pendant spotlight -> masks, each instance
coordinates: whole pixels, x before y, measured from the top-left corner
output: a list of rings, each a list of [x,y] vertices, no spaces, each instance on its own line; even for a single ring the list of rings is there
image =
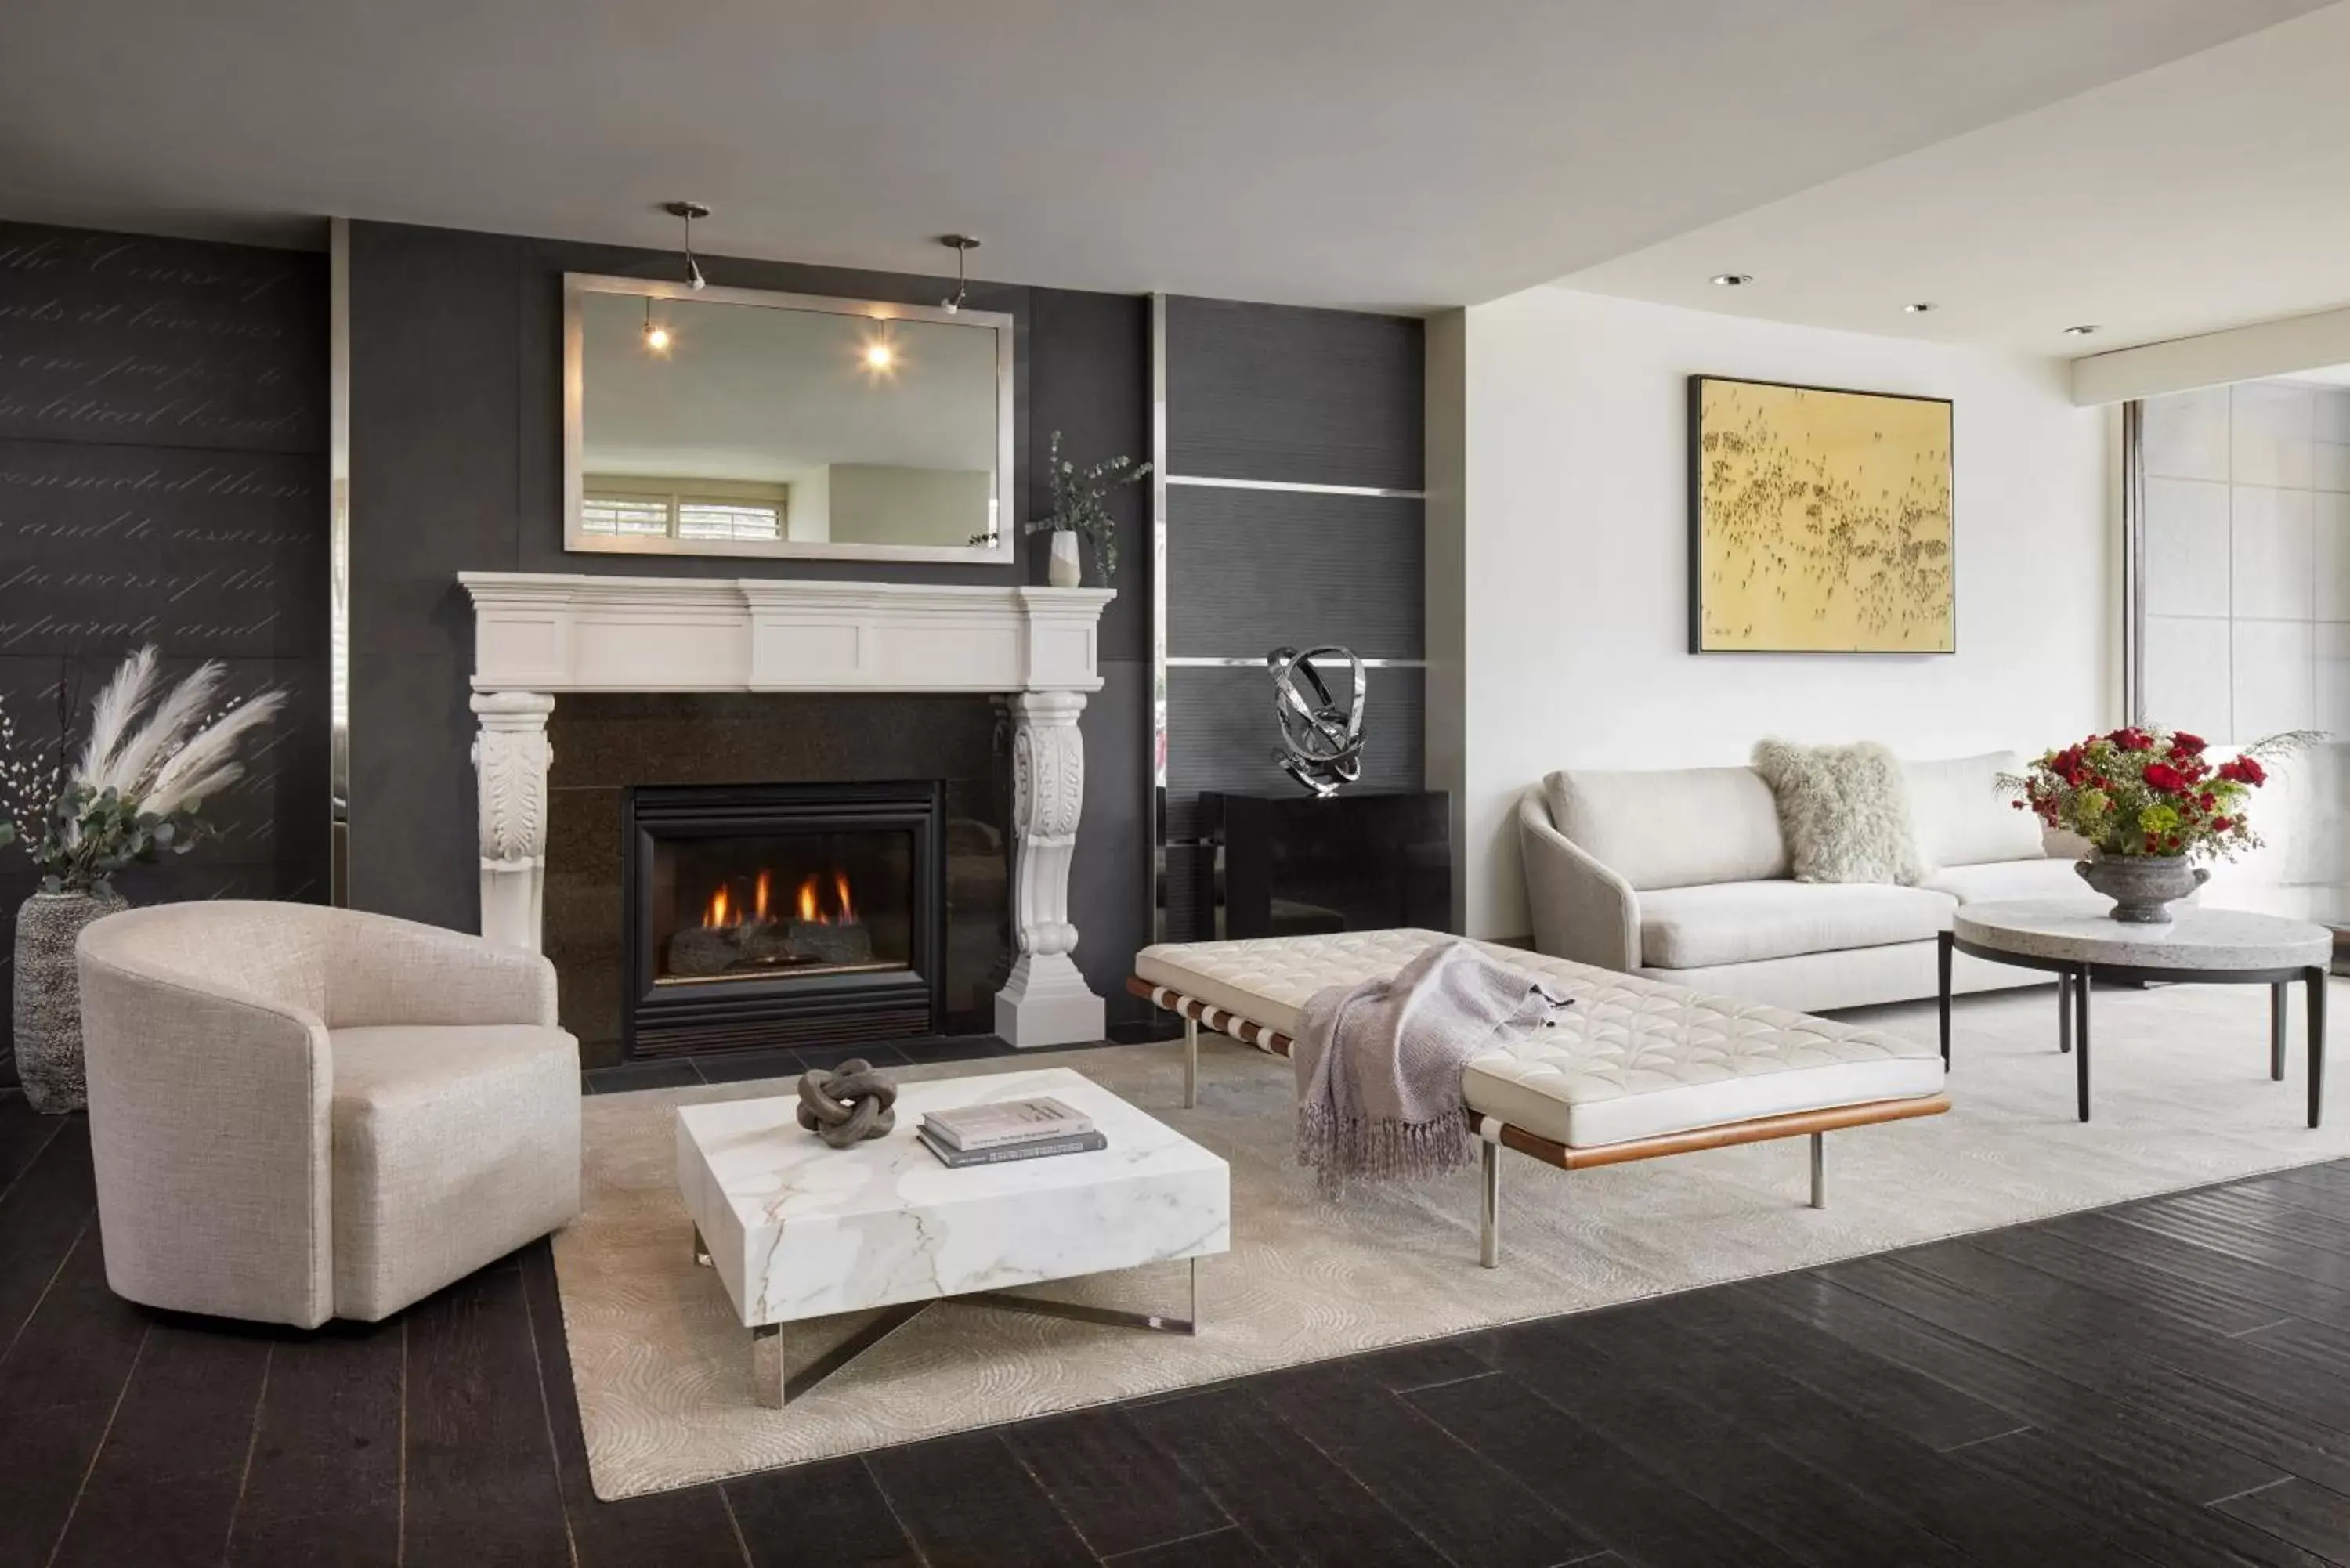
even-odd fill
[[[938,243],[955,251],[957,257],[956,290],[952,296],[941,301],[942,307],[951,313],[959,312],[967,299],[966,261],[969,252],[978,247],[981,243],[978,239],[963,234],[950,234],[941,237]]]
[[[662,210],[683,221],[684,228],[683,255],[689,286],[699,291],[707,285],[693,251],[691,241],[691,224],[694,220],[710,217],[712,210],[708,205],[693,201],[674,201],[662,203]]]

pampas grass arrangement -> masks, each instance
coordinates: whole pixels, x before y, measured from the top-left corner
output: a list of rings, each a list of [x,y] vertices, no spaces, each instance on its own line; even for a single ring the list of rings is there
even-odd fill
[[[0,766],[0,788],[14,830],[42,873],[43,892],[109,891],[112,876],[127,867],[192,848],[208,828],[199,814],[204,801],[244,775],[237,752],[248,736],[283,709],[285,694],[274,689],[242,701],[222,702],[224,668],[210,660],[172,686],[162,683],[157,649],[149,645],[128,659],[99,694],[78,760],[66,767],[67,740],[61,735],[54,764],[46,768],[17,754]],[[0,714],[0,748],[13,751],[14,727]]]

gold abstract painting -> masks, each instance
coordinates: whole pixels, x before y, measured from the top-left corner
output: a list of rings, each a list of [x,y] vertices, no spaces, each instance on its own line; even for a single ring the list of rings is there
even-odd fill
[[[1700,377],[1691,377],[1691,651],[1950,652],[1955,650],[1952,499],[1952,406],[1948,400]]]

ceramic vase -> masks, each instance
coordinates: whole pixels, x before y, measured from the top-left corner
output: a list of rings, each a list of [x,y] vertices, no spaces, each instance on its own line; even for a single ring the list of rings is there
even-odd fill
[[[60,1115],[85,1107],[86,1084],[76,946],[80,930],[101,917],[128,907],[119,893],[106,892],[36,893],[19,908],[15,950],[14,1048],[17,1075],[33,1110]]]
[[[2209,870],[2190,865],[2183,857],[2096,857],[2076,862],[2075,870],[2093,889],[2114,901],[2113,919],[2120,922],[2150,925],[2169,923],[2173,917],[2167,906],[2195,892],[2210,877]]]
[[[1047,581],[1055,587],[1074,587],[1081,585],[1082,566],[1079,553],[1079,535],[1075,530],[1054,530],[1050,535],[1050,555]]]

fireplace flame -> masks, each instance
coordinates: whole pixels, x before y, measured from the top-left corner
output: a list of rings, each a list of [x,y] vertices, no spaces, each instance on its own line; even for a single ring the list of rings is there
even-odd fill
[[[768,924],[775,919],[773,871],[763,868],[754,880],[747,909],[731,891],[731,884],[722,884],[710,894],[699,923],[705,929],[726,929]],[[835,903],[829,910],[825,908],[824,877],[811,873],[798,884],[793,907],[799,923],[820,925],[851,925],[859,923],[848,875],[837,869],[828,875]]]

